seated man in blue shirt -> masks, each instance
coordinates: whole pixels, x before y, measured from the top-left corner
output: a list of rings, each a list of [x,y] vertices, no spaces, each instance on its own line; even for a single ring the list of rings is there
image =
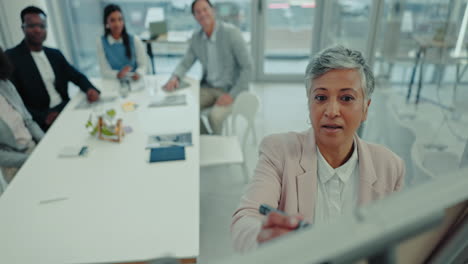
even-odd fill
[[[189,47],[184,57],[175,70],[171,79],[165,84],[164,88],[169,91],[176,89],[179,85],[179,81],[192,66],[196,60],[199,60],[202,66],[202,76],[200,94],[200,109],[213,107],[209,115],[210,126],[215,134],[220,134],[222,129],[222,124],[224,120],[231,112],[232,104],[237,95],[241,92],[248,89],[248,85],[252,68],[251,58],[245,42],[239,29],[230,24],[224,23],[215,19],[214,11],[211,3],[207,0],[195,0],[192,4],[192,13],[197,21],[201,25],[201,30],[194,32],[190,42]],[[206,133],[205,127],[201,123],[201,133]]]
[[[70,81],[77,85],[87,95],[87,99],[91,102],[99,100],[99,92],[83,74],[70,65],[63,55],[59,50],[42,46],[47,36],[47,24],[45,12],[39,8],[30,5],[21,11],[22,28],[25,38],[20,44],[13,48],[5,51],[14,66],[14,72],[10,78],[17,89],[24,103],[36,122],[37,122],[45,132],[51,125],[70,99],[68,95],[68,82]]]

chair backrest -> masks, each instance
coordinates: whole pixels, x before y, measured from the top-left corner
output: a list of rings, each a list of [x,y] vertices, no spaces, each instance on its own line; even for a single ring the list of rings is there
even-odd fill
[[[252,134],[254,141],[256,140],[255,129],[254,127],[256,115],[258,111],[260,103],[258,97],[254,94],[248,91],[246,91],[239,94],[236,98],[234,102],[231,117],[231,131],[227,131],[232,134],[236,134],[236,125],[237,117],[241,116],[247,121],[247,125],[245,130],[242,136],[243,140],[242,146],[244,149],[249,133]]]
[[[462,155],[460,161],[459,167],[462,168],[468,168],[468,140],[467,138],[464,150]]]
[[[0,195],[5,191],[8,185],[5,180],[1,169],[0,172]]]
[[[416,136],[414,132],[403,124],[394,107],[392,103],[389,100],[387,103],[388,119],[385,123],[386,130],[385,139],[385,145],[388,147],[405,161],[406,169],[405,184],[406,186],[411,185],[415,182],[414,176],[414,172],[412,154],[411,154],[413,145],[416,139]]]

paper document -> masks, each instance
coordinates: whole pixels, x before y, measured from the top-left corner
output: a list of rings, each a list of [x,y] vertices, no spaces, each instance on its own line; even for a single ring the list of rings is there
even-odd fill
[[[186,81],[182,80],[179,81],[179,86],[175,89],[177,90],[186,88],[190,87],[190,83]],[[160,87],[162,88],[160,89],[164,89],[164,85]]]
[[[82,102],[81,100],[75,107],[75,110],[85,109],[89,109],[94,106],[98,105],[102,105],[107,103],[111,103],[115,101],[118,98],[116,97],[100,97],[100,99],[98,101],[91,103],[86,99],[88,98],[83,98]]]
[[[186,99],[186,95],[184,94],[180,94],[176,95],[170,95],[160,98],[158,98],[152,101],[148,106],[149,107],[158,107],[177,106],[185,105],[187,104]]]
[[[154,148],[172,146],[191,146],[193,145],[192,140],[192,134],[189,132],[185,133],[176,133],[172,134],[156,135],[152,135],[148,137],[148,142],[146,148]]]

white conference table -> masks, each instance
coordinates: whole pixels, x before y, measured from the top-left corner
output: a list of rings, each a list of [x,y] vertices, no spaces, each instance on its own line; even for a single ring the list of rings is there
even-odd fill
[[[187,94],[187,106],[148,108],[148,102],[153,98],[166,94],[159,88],[169,76],[145,77],[139,85],[147,85],[144,89],[130,93],[126,99],[118,98],[115,102],[96,106],[92,109],[76,110],[75,106],[86,97],[81,93],[77,94],[70,102],[16,176],[0,199],[0,263],[115,263],[150,260],[169,256],[191,261],[199,255],[199,84],[194,80],[189,80],[191,87],[175,92]],[[148,135],[192,131],[193,146],[186,147],[186,161],[148,163],[149,151],[145,149]],[[123,126],[132,126],[133,132],[126,135],[121,143],[102,141],[88,134],[85,125],[90,113],[99,109],[104,110],[113,106],[118,115],[123,118]],[[59,158],[58,154],[63,147],[88,145],[90,150],[87,157]],[[101,98],[117,95],[118,81],[92,80],[101,91]],[[121,104],[127,101],[137,102],[139,106],[135,112],[123,112]],[[154,91],[150,87],[157,87]]]

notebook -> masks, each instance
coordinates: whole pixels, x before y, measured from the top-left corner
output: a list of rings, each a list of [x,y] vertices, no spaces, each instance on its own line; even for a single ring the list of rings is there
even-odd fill
[[[149,161],[150,163],[157,162],[168,161],[185,160],[185,147],[179,146],[169,146],[171,147],[166,147],[152,148],[150,151],[150,156]]]

